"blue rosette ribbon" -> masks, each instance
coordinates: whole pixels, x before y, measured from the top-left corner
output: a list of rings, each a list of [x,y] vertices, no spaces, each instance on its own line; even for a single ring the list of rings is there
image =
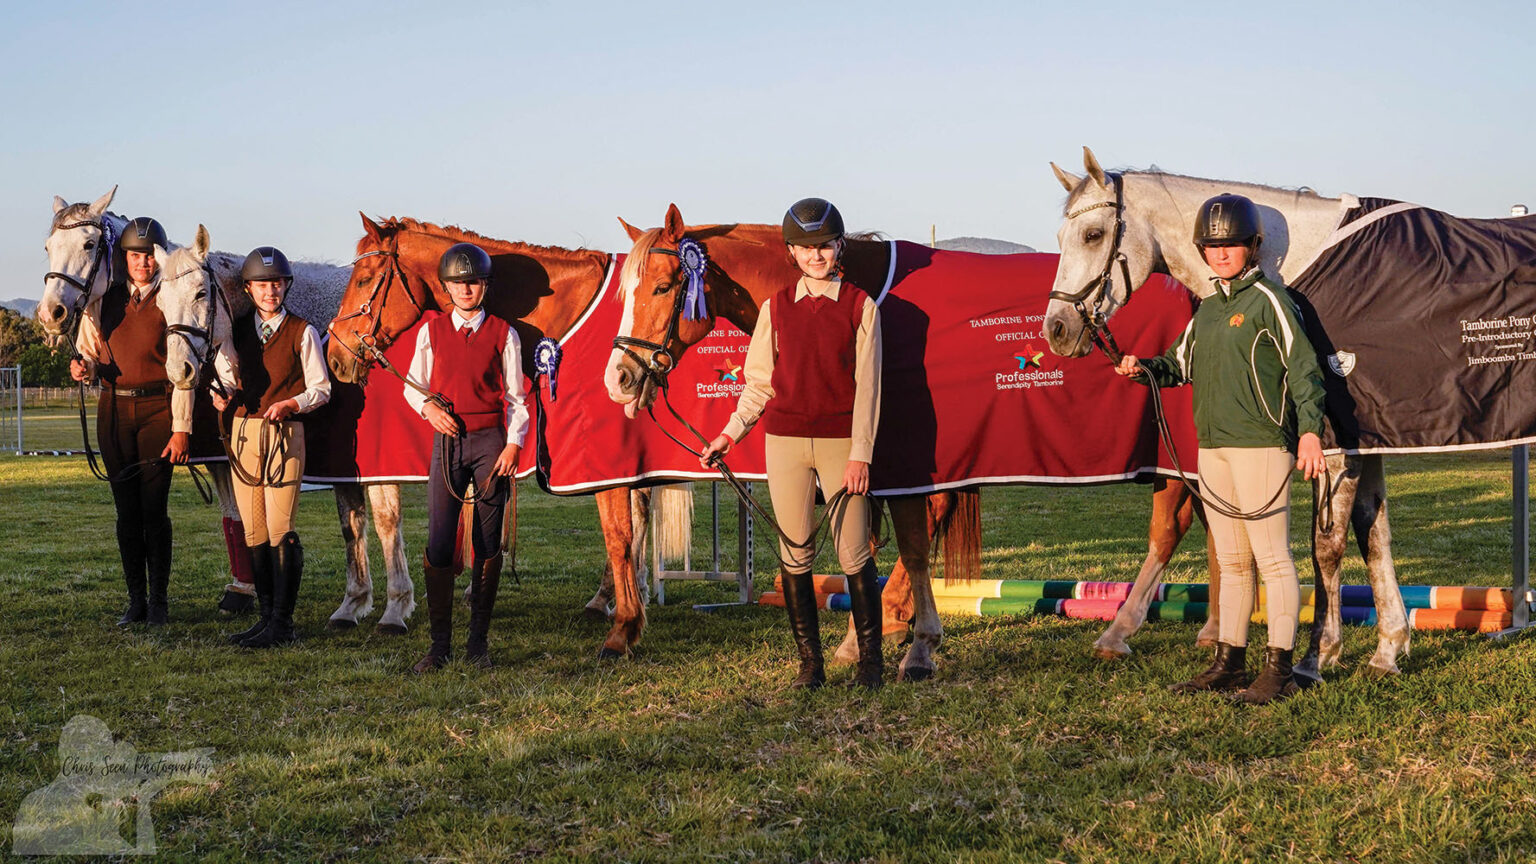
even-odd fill
[[[550,402],[556,401],[557,375],[562,356],[562,350],[558,342],[546,336],[537,343],[534,353],[534,362],[536,373],[545,376],[549,382]]]
[[[118,238],[108,215],[103,213],[101,219],[102,240],[105,250],[105,256],[108,284],[113,284],[117,279],[118,274],[114,272],[116,265],[116,246]],[[86,286],[88,292],[91,286]]]
[[[677,252],[685,278],[684,297],[682,316],[684,320],[695,321],[708,317],[704,282],[708,261],[703,246],[691,238],[684,238],[678,242]]]

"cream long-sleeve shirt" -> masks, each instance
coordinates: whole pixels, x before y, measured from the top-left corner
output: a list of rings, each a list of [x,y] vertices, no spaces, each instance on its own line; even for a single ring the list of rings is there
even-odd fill
[[[880,411],[882,347],[878,308],[872,298],[867,298],[856,335],[855,391],[849,461],[871,462]],[[778,352],[771,319],[771,300],[764,300],[743,367],[745,387],[738,400],[737,408],[726,425],[723,432],[734,441],[740,441],[760,419],[773,395],[772,379]],[[812,292],[803,276],[797,284],[793,301],[798,302],[808,296],[825,296],[835,302],[844,284],[838,279],[823,293]]]
[[[508,337],[502,353],[502,365],[505,391],[507,442],[521,447],[524,443],[530,423],[530,415],[526,405],[523,384],[520,338],[515,328],[509,328]],[[409,378],[424,387],[430,387],[434,359],[429,326],[422,326],[418,332],[414,354],[409,370]],[[482,308],[474,316],[466,318],[456,307],[451,313],[456,332],[465,328],[476,332],[485,319],[486,313]],[[404,390],[405,399],[419,415],[423,412],[427,401],[426,397],[414,388],[407,386]]]

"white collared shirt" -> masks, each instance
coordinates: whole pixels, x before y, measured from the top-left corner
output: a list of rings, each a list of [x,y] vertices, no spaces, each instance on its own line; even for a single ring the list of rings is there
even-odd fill
[[[502,369],[505,389],[503,395],[506,406],[505,422],[508,444],[523,445],[530,425],[530,417],[525,400],[520,339],[515,328],[509,326],[508,337],[502,353]],[[411,380],[424,387],[430,387],[433,368],[433,353],[429,325],[423,325],[419,329],[413,358],[408,373]],[[474,315],[467,317],[457,307],[450,313],[456,333],[464,331],[477,332],[485,321],[486,313],[483,308],[477,309]],[[418,414],[423,414],[428,399],[413,387],[406,386],[404,390],[405,399]]]

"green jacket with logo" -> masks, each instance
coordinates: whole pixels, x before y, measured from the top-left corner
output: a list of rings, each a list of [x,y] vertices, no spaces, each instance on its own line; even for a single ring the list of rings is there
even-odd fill
[[[1294,453],[1299,433],[1323,434],[1324,390],[1316,353],[1301,324],[1299,314],[1283,285],[1254,268],[1225,287],[1217,280],[1215,293],[1203,300],[1181,336],[1163,356],[1141,360],[1161,387],[1193,382],[1195,431],[1201,447],[1283,447]]]

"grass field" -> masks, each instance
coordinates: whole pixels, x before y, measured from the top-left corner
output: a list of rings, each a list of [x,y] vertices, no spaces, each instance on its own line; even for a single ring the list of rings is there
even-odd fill
[[[785,694],[791,645],[781,610],[760,607],[701,615],[687,605],[734,599],[725,586],[669,586],[670,605],[652,609],[642,649],[626,662],[596,661],[602,629],[575,616],[602,572],[600,537],[591,500],[522,494],[521,586],[504,582],[491,637],[496,668],[486,673],[458,663],[426,679],[403,674],[426,646],[424,606],[407,637],[325,632],[324,622],[341,597],[343,560],[330,493],[306,494],[299,514],[309,562],[297,616],[306,640],[290,649],[255,654],[227,646],[214,605],[226,577],[216,511],[198,504],[183,473],[172,488],[176,544],[171,626],[156,632],[112,626],[124,602],[107,494],[78,460],[0,456],[0,595],[5,611],[0,651],[0,854],[9,854],[11,823],[25,797],[59,775],[59,733],[73,715],[90,714],[142,754],[215,747],[213,783],[172,785],[153,800],[154,835],[166,860],[1085,861],[1527,861],[1536,856],[1536,644],[1526,638],[1497,643],[1466,633],[1417,633],[1401,677],[1377,682],[1357,673],[1375,643],[1372,630],[1346,629],[1345,667],[1294,700],[1253,710],[1213,697],[1174,697],[1164,687],[1204,665],[1193,625],[1153,623],[1136,639],[1131,660],[1107,666],[1088,656],[1100,624],[1041,618],[948,618],[937,679],[867,694],[834,687],[812,694]],[[1389,461],[1396,563],[1404,583],[1503,585],[1510,578],[1507,453]],[[985,564],[989,578],[1131,579],[1145,551],[1146,487],[1018,488],[984,493]],[[407,543],[416,562],[426,533],[423,488],[407,488]],[[1202,536],[1196,531],[1174,561],[1174,581],[1203,579]],[[760,589],[772,582],[771,556],[762,548],[755,563]],[[841,635],[844,617],[824,615],[827,642]],[[1294,542],[1306,574],[1303,507]],[[1364,580],[1356,559],[1345,581]]]

